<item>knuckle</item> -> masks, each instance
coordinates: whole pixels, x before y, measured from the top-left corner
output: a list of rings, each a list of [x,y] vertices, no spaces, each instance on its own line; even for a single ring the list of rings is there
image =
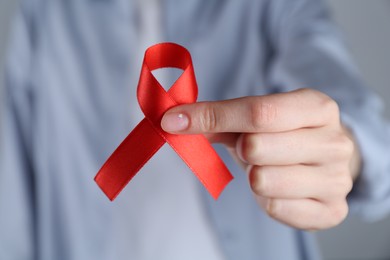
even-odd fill
[[[344,135],[344,138],[343,136],[342,141],[344,149],[345,154],[348,158],[352,157],[352,155],[354,151],[355,148],[354,145],[353,141],[348,137]]]
[[[322,108],[322,112],[323,110],[327,116],[326,118],[330,120],[339,120],[339,107],[337,102],[329,96],[322,92],[316,90],[310,89],[305,91],[311,92],[309,93],[314,96],[315,100],[317,100],[317,104]]]
[[[346,196],[352,191],[354,182],[353,181],[352,177],[350,175],[347,179],[345,186],[345,190],[346,190],[345,196]]]
[[[323,120],[335,122],[339,122],[340,120],[340,115],[339,107],[336,101],[324,93],[314,89],[307,88],[303,88],[298,90],[297,91],[304,95],[311,98],[316,101],[316,103],[321,110],[324,115]]]
[[[328,151],[334,160],[350,160],[352,156],[354,148],[354,145],[351,139],[342,133],[338,133],[333,136],[329,142]]]
[[[318,93],[320,94],[322,93],[314,89],[308,88],[300,88],[296,90],[296,92],[304,95],[317,95]]]
[[[340,157],[343,159],[347,159],[348,161],[352,158],[354,147],[353,143],[351,139],[344,135],[343,135],[339,137],[339,147]]]
[[[211,106],[205,105],[203,109],[202,110],[202,115],[200,118],[200,123],[199,121],[200,128],[202,132],[213,132],[217,131],[218,124],[217,120],[218,120],[216,108],[213,106]]]
[[[351,176],[348,171],[346,174],[342,175],[342,177],[340,181],[341,188],[343,192],[343,196],[346,196],[352,189],[353,185],[353,181]]]
[[[347,217],[349,210],[347,202],[344,199],[344,201],[338,204],[332,206],[331,211],[332,216],[330,219],[330,226],[335,226],[341,223]]]
[[[277,115],[277,110],[276,106],[270,103],[263,101],[259,101],[258,99],[254,99],[250,106],[251,120],[250,125],[251,123],[251,125],[255,131],[262,129],[265,125],[270,123],[276,119]]]
[[[341,172],[338,172],[337,176],[333,176],[332,186],[333,186],[332,190],[333,198],[340,198],[345,199],[347,195],[351,190],[353,186],[353,181],[348,169],[346,169]]]
[[[339,122],[339,107],[336,101],[331,98],[330,97],[323,94],[322,96],[321,103],[322,106],[326,112],[326,113],[329,117],[330,120],[333,120]]]
[[[329,198],[336,199],[345,199],[347,195],[352,189],[353,185],[353,181],[348,164],[339,164],[336,168],[329,172],[329,187],[331,188],[328,192]]]

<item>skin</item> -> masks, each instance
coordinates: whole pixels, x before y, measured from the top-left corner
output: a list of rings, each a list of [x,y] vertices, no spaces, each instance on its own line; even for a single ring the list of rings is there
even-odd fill
[[[340,121],[339,110],[335,101],[321,92],[309,89],[300,89],[292,92],[262,96],[249,97],[213,102],[202,102],[174,107],[165,113],[161,123],[162,127],[165,131],[177,134],[205,134],[210,141],[223,143],[235,159],[247,171],[249,183],[257,202],[272,218],[296,228],[308,230],[317,230],[333,227],[344,220],[348,212],[346,196],[351,191],[354,179],[358,176],[360,169],[360,154],[352,134]]]

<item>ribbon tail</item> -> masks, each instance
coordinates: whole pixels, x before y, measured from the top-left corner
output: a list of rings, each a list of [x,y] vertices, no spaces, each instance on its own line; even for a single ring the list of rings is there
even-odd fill
[[[201,135],[174,135],[166,133],[163,135],[165,135],[167,142],[179,155],[188,166],[194,173],[205,187],[214,199],[216,200],[225,187],[233,178],[227,167],[206,138]]]
[[[143,166],[161,147],[165,142],[164,138],[158,134],[149,121],[145,117],[124,140],[109,158],[99,171],[95,177],[95,180],[98,185],[112,202],[122,190]]]

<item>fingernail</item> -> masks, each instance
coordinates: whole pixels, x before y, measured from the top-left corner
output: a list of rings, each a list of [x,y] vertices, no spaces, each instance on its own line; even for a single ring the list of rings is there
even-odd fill
[[[163,116],[161,123],[162,128],[166,131],[169,132],[176,132],[185,130],[188,126],[189,125],[189,121],[188,116],[182,113],[168,113]]]

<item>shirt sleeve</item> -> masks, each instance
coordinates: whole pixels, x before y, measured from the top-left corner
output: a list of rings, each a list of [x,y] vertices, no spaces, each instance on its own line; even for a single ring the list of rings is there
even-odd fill
[[[34,207],[34,177],[31,163],[32,149],[31,143],[32,125],[32,98],[29,80],[31,55],[32,51],[32,24],[29,20],[29,10],[24,3],[14,19],[10,43],[9,45],[4,77],[5,89],[3,99],[0,103],[0,198],[0,259],[35,259],[34,234]]]
[[[327,6],[320,0],[271,0],[268,5],[267,30],[271,48],[272,58],[269,66],[267,83],[276,91],[290,91],[297,88],[310,87],[325,93],[337,101],[339,106],[343,123],[352,130],[360,148],[363,160],[363,165],[361,174],[348,197],[351,212],[357,213],[368,220],[374,220],[385,216],[390,210],[390,127],[383,116],[383,104],[376,94],[365,86],[342,41],[342,36],[331,20]]]

